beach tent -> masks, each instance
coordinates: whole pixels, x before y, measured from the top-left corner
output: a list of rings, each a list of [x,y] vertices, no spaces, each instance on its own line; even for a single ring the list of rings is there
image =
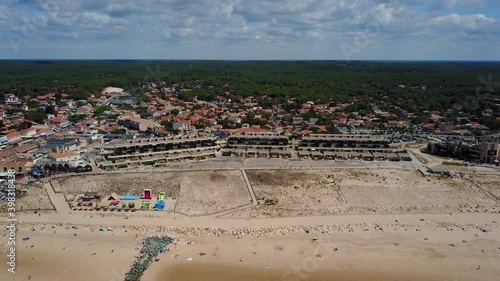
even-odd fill
[[[119,200],[120,198],[116,193],[112,193],[108,198],[107,201],[112,201]]]

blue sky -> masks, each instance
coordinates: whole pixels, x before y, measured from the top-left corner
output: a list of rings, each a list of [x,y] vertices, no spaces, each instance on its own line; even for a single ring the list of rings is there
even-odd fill
[[[500,60],[500,0],[388,0],[156,0],[0,0],[0,59],[270,59],[411,60]]]

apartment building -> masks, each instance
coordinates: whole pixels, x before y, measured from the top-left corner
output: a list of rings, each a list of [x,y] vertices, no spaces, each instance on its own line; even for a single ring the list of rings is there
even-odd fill
[[[264,157],[268,158],[273,157],[292,157],[292,152],[289,137],[273,133],[247,133],[245,134],[239,134],[228,136],[225,147],[221,150],[223,156],[234,156],[257,157]]]
[[[129,117],[127,117],[120,120],[118,120],[118,124],[122,125],[130,129],[135,130],[142,132],[146,132],[146,131],[154,129],[156,127],[160,126],[159,124],[153,121],[141,118]]]
[[[360,159],[367,161],[379,160],[402,161],[411,161],[412,159],[400,145],[391,145],[390,139],[384,136],[368,135],[331,134],[313,134],[309,136],[302,137],[300,144],[297,148],[299,158],[307,157],[315,159],[335,159],[339,160]]]
[[[179,161],[183,159],[203,159],[209,157],[215,157],[218,149],[217,138],[213,137],[174,137],[148,138],[129,140],[122,140],[103,145],[96,147],[98,152],[98,156],[101,160],[100,166],[105,169],[110,169],[142,165],[152,165],[159,166],[174,161]]]
[[[481,143],[477,145],[477,148],[479,152],[479,158],[480,162],[493,164],[494,163],[498,163],[499,160],[500,162],[500,143]]]

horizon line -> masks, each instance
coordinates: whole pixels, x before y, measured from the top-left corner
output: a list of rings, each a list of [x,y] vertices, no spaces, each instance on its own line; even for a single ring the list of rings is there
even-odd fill
[[[422,62],[433,63],[437,62],[444,63],[448,62],[487,63],[500,63],[500,60],[430,60],[406,59],[379,59],[353,60],[331,59],[144,59],[128,58],[114,59],[110,58],[102,59],[56,59],[58,58],[50,59],[45,58],[41,59],[25,58],[27,59],[0,59],[0,61],[33,61],[31,62],[40,61],[199,61],[214,62],[218,61],[229,62],[342,62],[346,63],[355,62],[413,62],[417,63]]]

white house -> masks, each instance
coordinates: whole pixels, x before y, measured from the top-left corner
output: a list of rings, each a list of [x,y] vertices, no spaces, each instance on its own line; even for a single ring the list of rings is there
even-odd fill
[[[34,128],[28,128],[26,129],[21,131],[20,134],[22,136],[34,136],[36,133],[36,129]]]
[[[58,164],[68,164],[71,166],[85,165],[85,161],[82,158],[80,154],[71,151],[69,152],[61,152],[63,153],[57,152],[52,152],[48,154],[47,158],[54,161]]]

